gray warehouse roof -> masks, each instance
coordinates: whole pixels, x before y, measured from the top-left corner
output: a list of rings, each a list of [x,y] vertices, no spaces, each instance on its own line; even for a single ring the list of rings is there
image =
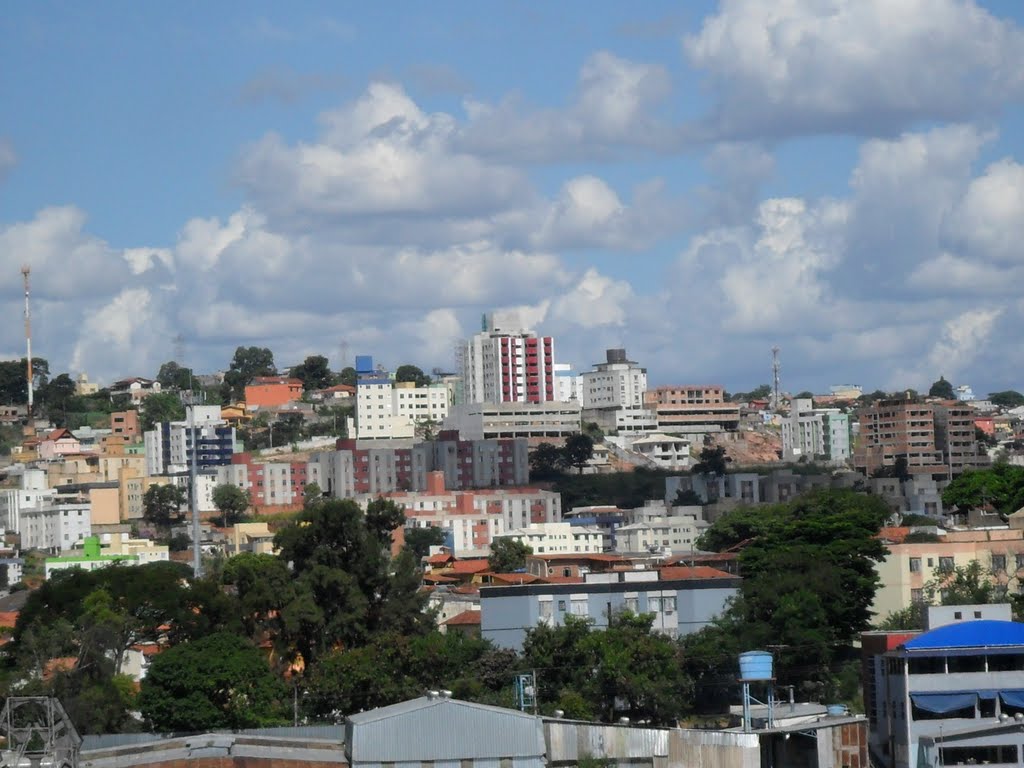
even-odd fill
[[[397,762],[447,761],[473,759],[483,760],[508,758],[517,766],[540,765],[545,749],[542,721],[537,717],[514,710],[461,701],[440,696],[427,696],[351,716],[346,721],[346,753],[352,765]]]

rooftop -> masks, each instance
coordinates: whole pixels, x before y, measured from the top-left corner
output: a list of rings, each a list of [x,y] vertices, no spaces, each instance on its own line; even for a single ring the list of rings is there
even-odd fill
[[[903,644],[903,648],[910,651],[971,648],[1024,647],[1024,623],[992,620],[977,620],[946,625],[919,635]]]

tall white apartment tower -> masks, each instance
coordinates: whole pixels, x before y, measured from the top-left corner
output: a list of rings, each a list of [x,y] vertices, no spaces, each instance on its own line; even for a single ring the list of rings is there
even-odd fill
[[[539,337],[535,331],[524,328],[517,312],[487,314],[483,319],[482,330],[465,343],[461,357],[464,399],[465,403],[529,402],[536,403],[556,401],[558,396],[555,381],[554,348],[553,338],[549,336]]]
[[[595,364],[592,371],[581,373],[582,385],[581,402],[584,409],[616,408],[621,409],[642,408],[644,403],[644,394],[647,389],[647,371],[634,362],[628,360],[625,349],[607,349],[606,354],[606,362]]]

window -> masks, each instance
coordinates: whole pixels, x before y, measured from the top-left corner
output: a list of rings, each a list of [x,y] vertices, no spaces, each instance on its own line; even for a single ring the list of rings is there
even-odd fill
[[[924,602],[924,596],[923,589],[911,589],[911,602],[914,604],[920,604]]]
[[[635,614],[639,612],[639,601],[637,596],[627,596],[624,600],[624,609]]]
[[[571,600],[571,614],[577,616],[587,616],[589,612],[587,600],[585,598],[581,599],[575,598]]]
[[[939,570],[945,572],[950,572],[954,570],[954,558],[949,556],[944,556],[939,558]]]
[[[566,601],[564,600],[559,600],[558,603],[558,610],[563,613],[566,609]]]
[[[1006,554],[993,554],[991,557],[991,567],[993,571],[1000,572],[1005,572],[1006,568]]]
[[[539,602],[539,620],[543,623],[552,623],[553,617],[553,601],[549,600]]]
[[[912,557],[909,561],[909,569],[912,573],[916,572],[920,572],[921,568],[921,557]]]

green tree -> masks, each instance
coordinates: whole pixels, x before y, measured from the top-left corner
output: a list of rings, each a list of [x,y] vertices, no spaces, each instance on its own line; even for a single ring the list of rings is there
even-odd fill
[[[307,356],[301,364],[292,368],[290,374],[303,382],[303,389],[306,391],[324,389],[333,385],[335,377],[330,369],[328,359],[321,355]]]
[[[695,474],[707,474],[720,476],[726,473],[728,463],[732,461],[726,454],[725,448],[721,446],[706,445],[701,450],[699,462],[693,466],[692,471]]]
[[[929,603],[934,602],[937,596],[941,605],[973,605],[1003,602],[1007,596],[1006,586],[994,579],[992,573],[985,570],[979,561],[973,560],[965,566],[956,566],[950,570],[936,569],[933,578],[923,587]]]
[[[232,526],[243,519],[251,504],[250,492],[232,484],[226,483],[215,487],[212,493],[212,500],[214,505],[220,513],[220,525],[225,526]]]
[[[702,506],[704,502],[702,498],[697,493],[691,489],[679,489],[673,502],[673,506]]]
[[[562,452],[564,465],[577,468],[578,474],[583,474],[584,468],[593,456],[594,441],[592,437],[585,433],[575,433],[566,438]]]
[[[905,608],[891,613],[877,625],[877,629],[884,631],[895,631],[924,630],[926,622],[927,605],[922,602],[916,602]]]
[[[1004,515],[1011,514],[1024,505],[1024,467],[998,462],[988,469],[967,471],[954,478],[943,491],[942,496],[945,507],[954,507],[962,512],[990,505]]]
[[[538,698],[545,711],[566,703],[576,716],[598,716],[608,723],[623,715],[657,725],[674,724],[693,697],[693,688],[684,670],[681,649],[673,640],[652,630],[653,614],[638,616],[624,613],[610,617],[608,630],[594,630],[591,620],[569,616],[561,626],[540,625],[528,631],[523,650],[523,667],[545,669],[538,681]]]
[[[794,399],[813,399],[814,395],[811,391],[806,390],[801,392],[794,396]]]
[[[62,424],[66,424],[69,405],[75,397],[76,389],[75,382],[66,372],[55,377],[47,383],[41,394],[41,398],[51,419],[59,419]]]
[[[526,557],[534,552],[532,548],[524,542],[507,537],[498,537],[492,540],[488,562],[490,569],[497,573],[512,573],[524,569],[526,564]]]
[[[192,369],[180,365],[174,361],[169,361],[162,364],[157,375],[157,380],[161,385],[162,388],[170,390],[188,391],[193,389],[195,383]]]
[[[295,597],[295,588],[291,574],[285,562],[278,557],[268,554],[242,553],[231,558],[226,562],[221,577],[223,583],[234,587],[239,601],[243,625],[248,636],[255,639],[267,634],[281,640],[281,615],[285,608]]]
[[[934,397],[946,400],[951,400],[956,399],[955,392],[952,384],[940,376],[940,379],[934,382],[929,389],[929,397]]]
[[[995,405],[1005,408],[1016,408],[1024,405],[1024,394],[1014,390],[1006,390],[988,394],[988,399]]]
[[[395,631],[413,635],[429,629],[431,620],[423,610],[427,598],[419,591],[420,581],[413,557],[407,553],[390,558],[392,532],[405,523],[403,508],[392,501],[380,498],[369,502],[365,514],[353,500],[323,499],[310,504],[291,523],[278,531],[275,541],[283,561],[291,563],[295,577],[296,596],[282,613],[285,634],[308,661],[314,659],[340,643],[347,647],[363,645],[376,632]]]
[[[546,480],[555,478],[561,474],[560,466],[563,452],[556,446],[547,442],[540,442],[529,455],[530,473],[531,480]]]
[[[348,386],[356,386],[357,382],[357,373],[354,367],[347,366],[342,369],[339,375],[339,383]]]
[[[437,526],[405,528],[405,545],[418,560],[428,556],[431,547],[443,545],[446,539],[445,529]]]
[[[273,354],[269,348],[252,346],[246,347],[240,346],[236,349],[228,370],[224,376],[224,384],[222,388],[225,398],[236,402],[244,399],[245,387],[253,381],[257,376],[271,376],[276,375],[277,371],[274,361]]]
[[[19,360],[0,361],[0,403],[9,404],[27,404],[27,357]],[[49,364],[45,359],[33,357],[33,385],[34,391],[38,391],[47,384],[49,373]]]
[[[278,725],[286,721],[288,692],[281,680],[272,672],[260,651],[246,640],[233,634],[220,632],[167,650],[155,657],[143,681],[138,703],[142,715],[152,727],[165,731],[207,731],[227,728],[232,729]]]
[[[431,377],[423,372],[420,368],[414,365],[406,364],[399,366],[395,372],[395,382],[414,382],[417,387],[421,387],[428,386],[432,381]]]
[[[146,431],[154,429],[159,423],[184,420],[186,416],[185,408],[178,394],[161,392],[148,395],[142,402],[139,410],[140,424],[141,428]]]
[[[188,502],[186,493],[180,486],[169,484],[151,485],[143,495],[143,518],[159,528],[166,529],[184,520],[184,508]]]

